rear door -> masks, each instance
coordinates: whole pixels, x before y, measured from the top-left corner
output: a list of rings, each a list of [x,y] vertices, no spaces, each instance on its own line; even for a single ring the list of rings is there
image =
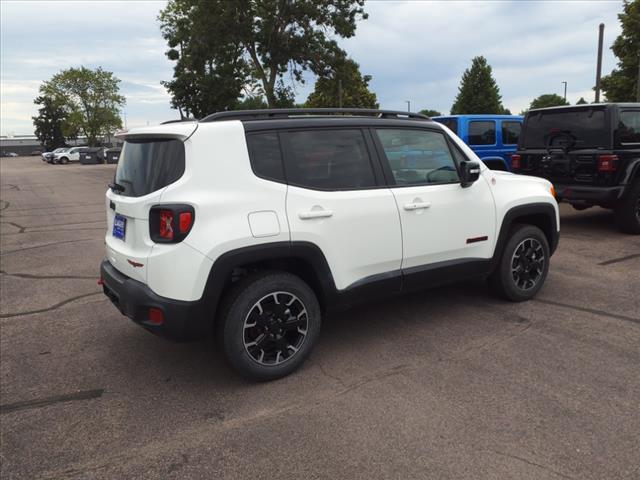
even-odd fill
[[[390,182],[396,184],[391,189],[396,201],[401,220],[403,252],[402,269],[406,277],[406,289],[420,288],[420,274],[440,265],[469,262],[491,258],[495,241],[495,207],[489,187],[483,177],[467,188],[462,188],[458,173],[457,164],[463,157],[456,147],[449,143],[443,131],[414,128],[385,128],[374,129],[377,144]]]
[[[115,187],[108,190],[106,196],[107,218],[107,230],[105,238],[107,257],[111,264],[121,272],[134,279],[146,283],[147,259],[154,244],[150,239],[149,228],[149,212],[152,206],[159,202],[164,188],[177,180],[183,175],[185,168],[185,151],[183,142],[179,139],[159,138],[139,138],[125,141],[114,179]]]
[[[399,290],[402,249],[400,223],[393,195],[383,183],[381,172],[373,163],[371,153],[373,147],[367,132],[356,127],[348,129],[313,129],[282,132],[286,177],[289,184],[286,201],[291,240],[309,242],[320,247],[328,262],[337,288],[343,290],[383,279],[391,289]]]

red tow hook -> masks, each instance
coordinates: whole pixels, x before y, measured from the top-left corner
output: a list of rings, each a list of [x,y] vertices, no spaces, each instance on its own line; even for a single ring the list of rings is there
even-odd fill
[[[104,285],[104,280],[101,278],[99,278],[97,282],[98,285],[100,286]]]

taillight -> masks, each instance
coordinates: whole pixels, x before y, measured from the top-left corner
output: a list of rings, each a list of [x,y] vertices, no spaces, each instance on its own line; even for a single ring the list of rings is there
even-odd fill
[[[193,216],[191,212],[183,212],[179,214],[179,233],[183,234],[186,233],[190,230]]]
[[[512,154],[511,157],[511,168],[514,169],[520,169],[521,167],[521,155],[517,154]]]
[[[616,170],[617,166],[618,156],[613,154],[603,154],[598,156],[597,169],[600,172],[612,172]]]
[[[171,204],[151,207],[149,217],[149,227],[151,240],[157,243],[177,243],[183,240],[189,233],[193,225],[195,217],[195,212],[192,206],[180,204]]]
[[[173,224],[173,212],[170,210],[160,210],[159,214],[160,216],[159,232],[159,236],[163,239],[171,241],[174,237]]]

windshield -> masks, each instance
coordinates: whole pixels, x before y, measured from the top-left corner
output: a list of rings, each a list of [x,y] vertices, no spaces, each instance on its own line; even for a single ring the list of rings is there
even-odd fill
[[[119,194],[124,196],[137,197],[145,195],[158,190],[176,181],[183,175],[185,168],[185,155],[183,142],[175,139],[150,139],[145,140],[129,140],[124,143],[120,156],[115,176],[115,183],[125,188]]]
[[[605,123],[605,109],[556,110],[532,112],[528,115],[526,123],[522,133],[524,148],[536,148],[552,146],[562,146],[566,145],[572,148],[585,148],[609,145],[608,135]]]

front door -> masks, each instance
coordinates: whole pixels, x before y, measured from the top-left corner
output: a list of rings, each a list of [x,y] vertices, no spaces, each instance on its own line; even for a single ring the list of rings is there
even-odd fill
[[[461,185],[455,156],[463,157],[454,145],[448,141],[442,131],[416,128],[378,128],[374,133],[390,182],[395,184],[391,189],[394,196],[401,221],[403,252],[402,269],[406,276],[410,286],[411,274],[426,271],[436,271],[441,267],[460,266],[464,273],[464,263],[476,268],[484,260],[491,258],[495,241],[495,207],[488,183],[483,177],[465,189]]]

